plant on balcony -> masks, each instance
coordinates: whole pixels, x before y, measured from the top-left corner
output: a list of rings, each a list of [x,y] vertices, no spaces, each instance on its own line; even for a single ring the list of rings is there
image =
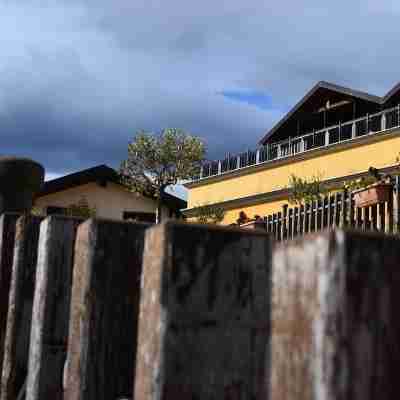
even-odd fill
[[[288,189],[290,190],[289,203],[298,205],[317,200],[321,199],[325,195],[329,192],[322,184],[321,175],[315,175],[308,179],[299,177],[295,174],[291,174],[289,181],[289,185]]]
[[[250,221],[250,220],[247,215],[244,211],[240,211],[239,214],[239,218],[237,220],[237,224],[240,225],[241,225]]]
[[[355,207],[365,207],[377,204],[381,202],[388,201],[392,190],[392,176],[380,173],[378,169],[370,167],[368,171],[369,172],[368,176],[345,182],[344,187],[346,190],[351,191],[354,195]]]
[[[225,216],[225,211],[223,208],[216,205],[208,204],[204,204],[195,208],[195,215],[194,215],[196,222],[204,224],[218,224],[222,222]]]

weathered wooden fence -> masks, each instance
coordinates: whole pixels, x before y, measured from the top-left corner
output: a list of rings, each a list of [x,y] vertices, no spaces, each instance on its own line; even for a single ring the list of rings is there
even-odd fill
[[[334,227],[343,228],[352,228],[364,231],[373,231],[387,233],[398,233],[400,220],[399,215],[400,182],[399,177],[396,177],[396,182],[393,188],[392,196],[388,201],[365,207],[355,207],[354,195],[344,190],[325,196],[322,196],[320,200],[317,200],[293,207],[287,205],[283,206],[282,211],[265,216],[262,223],[257,225],[262,227],[278,241],[293,239],[311,233]]]
[[[400,298],[400,239],[378,233],[348,232],[340,229],[316,234],[273,246],[273,236],[262,231],[196,225],[172,222],[150,228],[146,225],[126,222],[78,219],[54,216],[44,219],[5,213],[0,219],[0,283],[3,302],[0,309],[1,400],[115,400],[125,398],[137,400],[209,399],[214,400],[343,400],[392,400],[400,397],[400,382],[396,374],[400,366],[400,318],[397,308]],[[329,200],[331,205],[317,210],[314,224],[346,225],[346,199],[346,195],[339,193]],[[289,233],[282,237],[296,236],[296,215],[290,220],[290,211],[283,224]],[[388,216],[377,207],[376,223],[394,225],[395,218]]]

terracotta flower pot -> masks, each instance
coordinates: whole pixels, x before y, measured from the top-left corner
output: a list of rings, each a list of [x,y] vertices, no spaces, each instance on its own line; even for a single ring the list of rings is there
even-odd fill
[[[27,158],[8,156],[2,156],[0,159],[0,214],[7,212],[23,212],[28,210],[32,207],[35,194],[39,191],[44,181],[44,169],[39,163]]]
[[[376,183],[371,185],[370,185],[365,188],[354,191],[354,199],[356,207],[365,207],[374,205],[379,203],[388,201],[392,193],[392,185],[387,183]]]

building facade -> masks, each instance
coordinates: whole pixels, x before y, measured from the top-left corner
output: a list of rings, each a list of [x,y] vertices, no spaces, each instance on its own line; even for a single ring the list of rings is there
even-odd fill
[[[185,185],[188,189],[188,208],[184,211],[187,217],[193,217],[198,206],[206,204],[217,204],[226,210],[224,224],[235,223],[242,210],[250,219],[257,215],[264,216],[281,210],[282,206],[288,203],[289,193],[288,187],[291,174],[304,178],[310,178],[317,175],[332,189],[342,187],[345,181],[367,175],[370,166],[390,172],[396,168],[400,147],[400,85],[397,85],[383,97],[373,95],[325,82],[319,82],[270,130],[264,134],[256,150],[234,155],[229,154],[223,159],[209,162],[204,165],[198,178]]]
[[[100,165],[95,167],[64,176],[50,181],[45,182],[42,189],[35,198],[34,207],[44,215],[57,214],[63,214],[70,205],[79,203],[82,199],[86,200],[90,208],[95,209],[96,217],[101,218],[120,220],[135,220],[143,222],[155,222],[157,205],[156,200],[130,191],[120,183],[117,171],[105,165]],[[186,202],[180,198],[167,194],[165,200],[165,205],[162,212],[162,219],[181,217],[180,209],[186,208]]]

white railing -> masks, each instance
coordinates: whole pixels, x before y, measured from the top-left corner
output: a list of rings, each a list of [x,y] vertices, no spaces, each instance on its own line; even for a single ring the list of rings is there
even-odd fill
[[[254,165],[267,163],[279,159],[286,158],[315,149],[336,145],[340,143],[353,140],[361,136],[373,134],[398,127],[400,126],[400,105],[377,113],[336,125],[332,126],[310,133],[301,136],[293,137],[277,142],[271,143],[252,151],[248,151],[235,155],[228,154],[223,160],[210,161],[204,164],[201,168],[199,177],[194,180],[204,179],[213,176],[226,174],[232,171],[249,167]]]

